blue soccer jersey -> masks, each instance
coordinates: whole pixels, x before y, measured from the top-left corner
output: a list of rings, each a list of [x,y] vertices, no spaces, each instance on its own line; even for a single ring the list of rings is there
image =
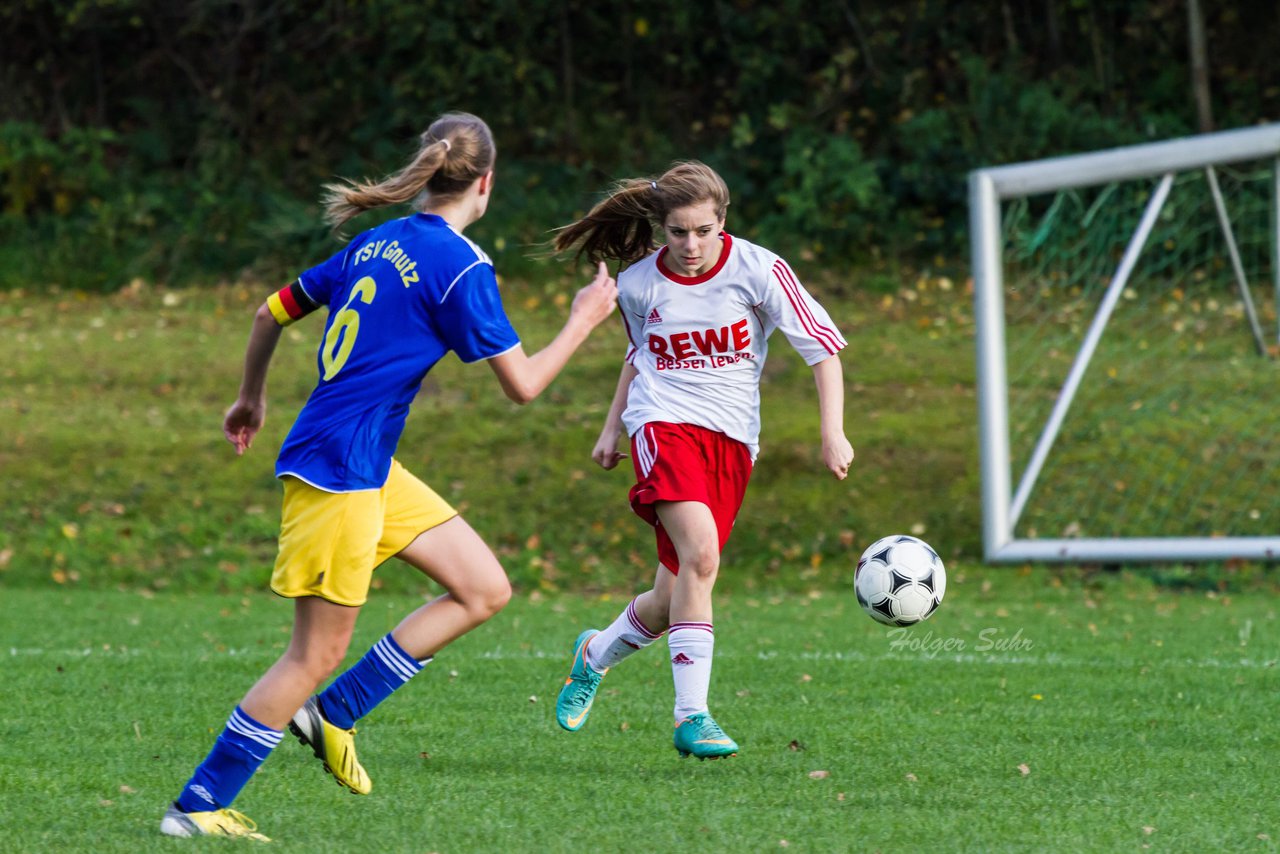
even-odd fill
[[[285,324],[320,305],[328,306],[329,314],[317,359],[320,379],[283,443],[276,465],[276,476],[293,475],[322,490],[340,492],[382,488],[412,402],[426,373],[451,349],[466,363],[501,355],[521,343],[503,309],[491,261],[480,248],[436,215],[417,214],[385,223],[354,238],[344,250],[302,274],[297,282],[267,301],[278,321]]]

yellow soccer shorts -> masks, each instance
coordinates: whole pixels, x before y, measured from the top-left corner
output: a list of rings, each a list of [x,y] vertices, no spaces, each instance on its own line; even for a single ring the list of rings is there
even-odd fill
[[[327,492],[289,475],[283,478],[284,491],[279,549],[270,588],[285,598],[316,596],[340,605],[357,606],[365,604],[374,569],[409,545],[420,534],[456,516],[458,512],[428,486],[393,460],[387,481],[381,489],[342,493]]]

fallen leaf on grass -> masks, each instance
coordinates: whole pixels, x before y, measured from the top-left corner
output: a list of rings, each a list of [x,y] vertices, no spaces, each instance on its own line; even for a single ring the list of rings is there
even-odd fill
[[[804,745],[797,740],[793,739],[788,745],[788,749],[792,751],[796,751],[805,750]]]
[[[1027,764],[1023,763],[1016,766],[1022,776],[1028,776],[1031,772],[1030,768]]]
[[[830,776],[830,772],[826,770],[816,770],[809,772],[808,776],[812,779],[824,779]]]

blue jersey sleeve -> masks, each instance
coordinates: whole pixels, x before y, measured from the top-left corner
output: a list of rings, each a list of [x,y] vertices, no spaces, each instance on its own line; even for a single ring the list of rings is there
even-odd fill
[[[299,282],[308,297],[315,303],[329,305],[333,294],[345,287],[354,251],[365,243],[367,231],[355,237],[341,250],[322,263],[303,272],[299,277]]]
[[[490,358],[511,349],[519,344],[520,340],[505,313],[492,267],[479,262],[462,274],[443,296],[436,313],[439,334],[448,347],[457,353],[462,361],[468,363]]]

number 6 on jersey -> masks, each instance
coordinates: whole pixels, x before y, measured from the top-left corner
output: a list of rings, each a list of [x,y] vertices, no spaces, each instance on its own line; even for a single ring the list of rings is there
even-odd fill
[[[359,330],[359,315],[356,309],[350,307],[357,295],[364,304],[370,304],[376,295],[376,283],[372,277],[367,276],[356,282],[346,303],[338,313],[326,335],[321,354],[324,370],[323,381],[331,380],[342,368],[349,357]]]

